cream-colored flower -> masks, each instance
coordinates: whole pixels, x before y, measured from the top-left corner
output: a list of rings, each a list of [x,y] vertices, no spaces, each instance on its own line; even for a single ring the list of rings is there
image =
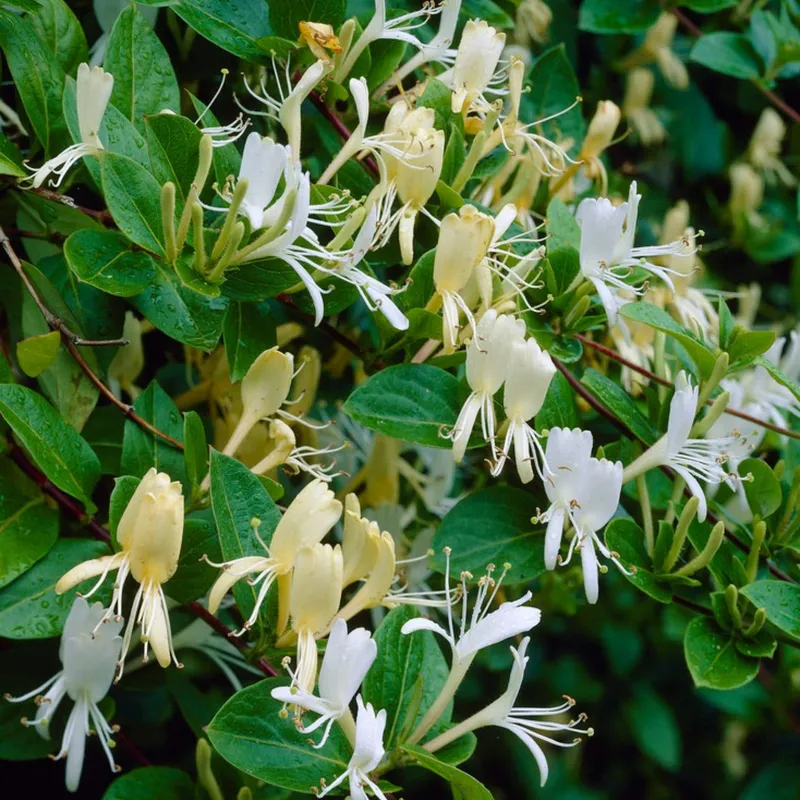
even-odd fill
[[[453,92],[451,104],[453,113],[459,113],[470,108],[473,102],[481,97],[491,81],[505,45],[506,36],[482,20],[471,20],[466,23],[459,45],[453,69],[452,82]]]
[[[636,132],[641,142],[645,147],[662,142],[666,135],[666,130],[657,115],[650,107],[654,83],[654,76],[651,70],[644,68],[634,68],[628,72],[622,112],[632,127]]]

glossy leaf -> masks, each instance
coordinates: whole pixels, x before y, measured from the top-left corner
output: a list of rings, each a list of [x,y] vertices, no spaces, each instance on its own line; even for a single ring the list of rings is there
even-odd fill
[[[229,306],[225,318],[223,329],[223,338],[232,382],[240,381],[257,357],[263,352],[276,344],[276,321],[268,305],[261,303],[232,302]]]
[[[759,580],[742,588],[741,592],[757,608],[765,608],[768,620],[783,632],[796,640],[800,640],[800,589],[797,585],[775,580]]]
[[[694,682],[697,687],[728,690],[737,688],[746,684],[753,680],[758,672],[759,660],[741,654],[735,647],[733,637],[719,629],[713,620],[701,617],[695,617],[689,623],[686,629],[684,644],[685,658]]]
[[[611,521],[605,531],[605,542],[610,550],[617,553],[620,561],[627,571],[623,574],[627,580],[646,594],[661,603],[670,603],[672,599],[672,592],[670,588],[659,582],[653,574],[653,566],[645,548],[643,531],[632,519],[620,518]]]

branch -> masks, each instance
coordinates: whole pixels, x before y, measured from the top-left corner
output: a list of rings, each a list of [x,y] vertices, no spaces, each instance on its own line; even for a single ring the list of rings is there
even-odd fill
[[[77,204],[68,196],[43,187],[27,190],[48,200],[62,204],[79,211],[94,218],[99,222],[109,227],[117,227],[111,212],[91,209]]]
[[[782,111],[796,123],[800,124],[800,113],[790,106],[756,78],[751,78],[750,81],[770,102]],[[680,22],[686,30],[696,37],[701,37],[703,34],[702,30],[681,11],[675,7],[669,10]]]
[[[101,394],[120,410],[123,415],[145,430],[181,451],[185,448],[182,443],[160,430],[136,413],[133,407],[121,401],[97,375],[88,364],[78,349],[79,346],[122,345],[127,344],[127,340],[123,339],[95,341],[83,339],[72,332],[60,318],[52,314],[44,303],[15,252],[4,230],[0,226],[0,241],[12,265],[24,284],[51,329],[59,332],[66,348],[81,369]]]
[[[572,333],[573,338],[594,349],[615,361],[659,384],[674,389],[673,383],[659,376],[625,358],[615,351],[580,334]],[[800,440],[800,432],[789,430],[733,409],[726,408],[724,413],[747,421],[791,438]],[[713,405],[713,401],[710,397],[706,405]]]

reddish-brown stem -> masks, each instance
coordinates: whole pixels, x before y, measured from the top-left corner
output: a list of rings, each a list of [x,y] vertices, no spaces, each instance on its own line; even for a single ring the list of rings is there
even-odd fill
[[[594,349],[611,359],[661,385],[673,388],[673,384],[668,380],[661,378],[650,371],[628,360],[612,349],[596,342],[580,334],[572,333],[573,338]],[[726,408],[724,413],[731,415],[794,439],[800,439],[800,432],[793,431],[773,424],[739,411],[732,409]],[[714,401],[709,399],[706,404],[712,405]]]
[[[758,78],[750,78],[751,82],[768,100],[796,123],[800,124],[800,114],[761,82]],[[670,11],[680,22],[683,27],[693,35],[700,38],[703,34],[702,30],[680,10],[673,7]]]
[[[42,187],[27,190],[51,201],[66,205],[92,217],[104,225],[111,227],[116,227],[116,224],[110,212],[101,210],[96,210],[75,204],[69,197],[49,189]]]
[[[121,401],[97,375],[82,356],[77,347],[128,344],[126,339],[96,341],[83,339],[72,332],[60,318],[52,314],[46,306],[26,272],[3,229],[0,226],[0,241],[11,263],[51,329],[60,333],[64,345],[70,354],[87,377],[103,396],[119,409],[123,415],[148,432],[180,450],[185,449],[182,443],[165,433],[137,414],[133,407]]]
[[[713,612],[709,609],[694,602],[673,593],[672,600],[675,603],[693,611],[693,612],[702,614],[708,616],[713,616]]]
[[[632,439],[638,440],[637,436],[620,420],[615,417],[599,400],[592,395],[558,359],[552,358],[553,362],[556,367],[564,376],[574,391],[590,405],[598,413],[610,422],[621,432],[626,436]],[[779,579],[791,583],[797,583],[790,576],[767,559],[766,563],[770,573]],[[731,531],[726,530],[725,534],[727,539],[742,552],[749,553],[751,548]],[[709,512],[706,518],[709,523],[713,525],[718,521],[714,515]],[[674,478],[672,471],[667,467],[661,467],[670,477]],[[689,494],[687,488],[684,493]]]

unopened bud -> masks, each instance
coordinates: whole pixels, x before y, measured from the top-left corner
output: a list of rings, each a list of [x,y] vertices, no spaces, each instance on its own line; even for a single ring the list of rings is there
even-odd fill
[[[620,108],[612,101],[606,100],[599,102],[594,116],[591,121],[581,149],[580,159],[589,160],[598,158],[610,145],[613,139],[621,118]]]

